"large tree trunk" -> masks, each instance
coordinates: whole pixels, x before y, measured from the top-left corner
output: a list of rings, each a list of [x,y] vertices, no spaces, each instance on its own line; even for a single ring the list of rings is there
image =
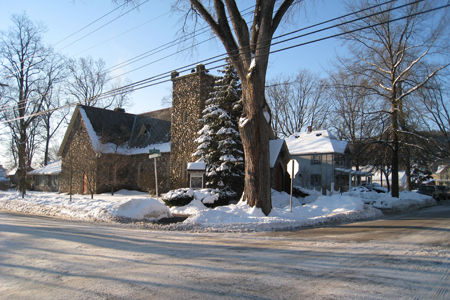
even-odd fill
[[[20,130],[20,135],[18,149],[18,168],[19,184],[18,188],[22,193],[22,199],[26,193],[26,184],[27,166],[26,159],[27,155],[26,150],[26,133],[25,131],[26,129],[22,127]]]
[[[253,78],[253,81],[247,81],[243,90],[243,114],[240,124],[240,131],[242,138],[245,156],[245,181],[243,199],[251,206],[255,206],[261,209],[267,216],[271,210],[270,164],[269,141],[270,134],[269,130],[270,127],[268,121],[264,115],[265,104],[264,91],[264,78]]]

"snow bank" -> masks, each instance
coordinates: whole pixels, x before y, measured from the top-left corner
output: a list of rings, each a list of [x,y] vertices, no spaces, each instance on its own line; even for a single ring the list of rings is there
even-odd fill
[[[94,199],[90,199],[90,196],[78,195],[74,195],[71,202],[69,196],[55,193],[33,192],[27,192],[23,200],[19,192],[0,192],[0,209],[2,210],[54,216],[73,219],[109,222],[116,218],[126,218],[140,220],[147,220],[152,221],[171,216],[169,209],[163,204],[156,200],[151,198],[145,193],[122,190],[118,192],[113,196],[108,194],[94,195]]]
[[[144,225],[149,227],[184,230],[188,229],[210,231],[250,231],[277,230],[310,226],[319,226],[324,224],[341,223],[371,219],[382,216],[385,209],[396,211],[415,209],[437,204],[431,197],[412,192],[402,192],[399,198],[394,198],[386,193],[369,192],[364,189],[355,189],[347,193],[324,196],[314,191],[307,191],[310,195],[304,198],[293,198],[292,213],[290,209],[290,195],[283,192],[272,191],[272,200],[273,208],[269,216],[265,216],[259,208],[251,207],[242,201],[235,205],[221,206],[211,209],[206,207],[203,203],[215,200],[216,195],[210,189],[200,190],[184,189],[168,195],[172,195],[183,192],[193,196],[194,200],[185,206],[168,208],[161,202],[149,197],[147,193],[122,190],[112,196],[108,194],[95,195],[93,200],[89,196],[77,195],[73,196],[73,201],[69,201],[69,196],[55,193],[29,192],[23,200],[18,192],[0,192],[0,210],[62,217],[64,218],[110,222],[125,219],[154,221],[166,217],[170,217],[174,214],[184,214],[189,216],[184,222],[165,226],[148,224]]]

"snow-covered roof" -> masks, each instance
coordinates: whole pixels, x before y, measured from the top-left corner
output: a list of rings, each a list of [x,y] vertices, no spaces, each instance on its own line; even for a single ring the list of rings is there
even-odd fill
[[[16,173],[18,168],[16,167],[14,168],[8,172],[7,171],[7,176],[14,176]]]
[[[52,163],[45,166],[39,169],[38,169],[28,172],[29,175],[57,175],[61,173],[61,161],[57,161],[57,162]]]
[[[171,148],[170,139],[170,122],[141,115],[135,115],[80,105],[76,108],[70,124],[59,151],[59,155],[61,155],[70,134],[71,128],[74,124],[77,115],[80,114],[94,149],[98,153],[131,155],[142,154],[148,154],[150,149],[158,149],[162,153],[169,153]],[[139,132],[143,125],[151,129],[151,135],[140,137]]]
[[[279,139],[277,140],[270,140],[270,168],[274,168],[276,161],[279,155],[283,145],[284,141],[285,140]]]
[[[189,164],[188,162],[187,170],[202,170],[202,171],[206,170],[206,164],[203,162],[190,162]]]
[[[448,166],[444,165],[439,165],[437,170],[436,173],[437,174],[439,174],[444,171],[444,169]]]
[[[301,132],[295,133],[289,137],[285,140],[291,155],[297,155],[319,153],[339,153],[344,154],[348,143],[347,141],[342,141],[337,139],[330,133],[326,130],[317,130],[319,131],[305,132]]]

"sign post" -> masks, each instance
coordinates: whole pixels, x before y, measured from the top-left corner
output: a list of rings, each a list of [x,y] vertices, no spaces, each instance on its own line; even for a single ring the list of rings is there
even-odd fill
[[[297,161],[293,159],[292,159],[288,162],[287,167],[287,171],[289,174],[291,178],[291,182],[290,199],[290,212],[292,212],[292,203],[293,185],[293,181],[295,177],[299,170],[299,165]]]
[[[155,183],[156,195],[156,199],[158,199],[158,188],[157,171],[157,165],[156,158],[161,156],[160,150],[158,149],[150,149],[149,152],[149,159],[154,158],[154,162],[155,176]]]

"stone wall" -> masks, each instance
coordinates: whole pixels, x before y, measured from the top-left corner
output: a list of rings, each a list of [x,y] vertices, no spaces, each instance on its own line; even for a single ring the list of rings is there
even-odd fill
[[[66,144],[64,151],[63,149],[62,157],[60,181],[60,191],[64,193],[72,192],[74,194],[79,194],[83,193],[83,188],[85,179],[83,174],[87,173],[89,177],[95,173],[96,169],[96,164],[95,153],[87,131],[81,118],[81,114],[78,114],[74,123]]]
[[[197,137],[197,132],[201,129],[202,125],[198,120],[203,116],[202,112],[205,106],[205,102],[209,97],[210,92],[213,91],[214,83],[216,79],[214,76],[207,74],[203,65],[198,65],[196,69],[190,74],[178,77],[178,73],[173,71],[172,76],[173,85],[172,106],[171,135],[171,156],[170,160],[171,168],[171,189],[174,189],[188,186],[188,180],[186,168],[188,163],[194,160],[191,155],[195,152],[198,144],[194,141]]]

